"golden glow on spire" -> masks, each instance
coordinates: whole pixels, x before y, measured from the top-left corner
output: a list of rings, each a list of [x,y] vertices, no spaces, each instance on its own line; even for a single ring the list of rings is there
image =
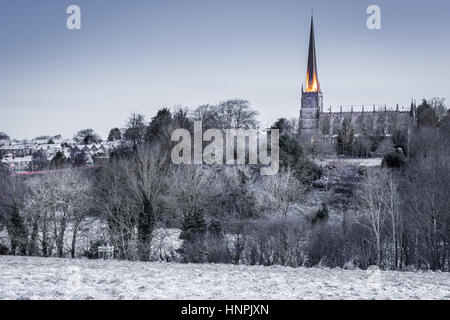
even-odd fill
[[[309,71],[307,72],[306,85],[306,92],[317,92],[318,90],[318,83],[317,76],[315,72],[313,72],[312,81],[310,81]]]

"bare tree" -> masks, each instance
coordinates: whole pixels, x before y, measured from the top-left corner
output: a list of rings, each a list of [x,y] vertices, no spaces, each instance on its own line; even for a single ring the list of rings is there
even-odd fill
[[[55,242],[58,256],[63,258],[64,252],[64,242],[65,234],[69,224],[72,224],[73,229],[71,245],[71,256],[75,258],[75,248],[78,229],[80,225],[87,215],[91,188],[89,180],[84,177],[79,171],[72,170],[51,174],[41,177],[41,181],[34,182],[30,202],[35,211],[39,210],[39,216],[42,220],[41,224],[43,235],[42,242],[44,255],[48,255],[48,243],[49,241],[47,233],[51,223],[53,227],[53,238]]]
[[[215,111],[215,106],[210,104],[204,104],[206,105],[201,105],[194,110],[191,115],[192,118],[196,121],[202,121],[203,128],[206,129],[214,128],[216,126]]]
[[[161,196],[166,189],[166,174],[168,169],[166,155],[157,144],[148,145],[142,144],[137,147],[136,152],[129,159],[115,159],[103,171],[101,180],[96,190],[99,196],[98,208],[108,219],[109,232],[111,239],[118,248],[120,257],[126,259],[132,259],[136,258],[147,262],[150,258],[152,237],[156,224],[156,208]],[[134,254],[134,242],[138,247]]]
[[[449,193],[450,187],[450,158],[448,155],[443,157],[429,157],[418,160],[415,164],[416,168],[411,172],[407,182],[407,201],[406,208],[413,226],[415,234],[416,260],[416,265],[419,266],[420,260],[425,263],[433,270],[439,269],[444,270],[450,259],[449,247],[450,241],[449,232],[450,210],[450,197]]]
[[[162,153],[158,146],[153,146],[143,145],[138,148],[132,163],[125,170],[127,176],[126,183],[130,193],[131,200],[135,202],[137,210],[138,251],[139,258],[144,261],[149,260],[150,256],[150,244],[152,239],[152,235],[156,222],[154,208],[154,204],[158,196],[162,193],[165,188],[164,178],[167,171],[167,164],[166,155]]]
[[[293,204],[300,201],[304,198],[306,191],[306,187],[292,175],[291,171],[288,169],[280,172],[276,175],[263,177],[262,184],[265,193],[263,196],[262,202],[270,209],[274,210],[282,214],[285,219],[286,219],[288,213]]]
[[[334,162],[324,166],[322,175],[319,180],[314,181],[314,186],[327,192],[326,202],[331,205],[334,205],[340,208],[342,213],[342,223],[344,232],[348,232],[349,212],[352,207],[355,207],[355,195],[361,181],[361,176],[356,166],[348,165],[338,161],[339,162]]]
[[[399,246],[398,236],[402,234],[399,228],[401,224],[400,217],[399,204],[400,200],[398,188],[397,184],[394,180],[393,174],[388,172],[384,180],[385,186],[384,184],[385,192],[381,194],[383,195],[384,199],[385,206],[390,218],[392,237],[392,244],[394,252],[393,263],[393,270],[397,269],[399,260],[398,250]]]
[[[67,181],[70,185],[70,198],[73,204],[72,207],[72,211],[70,215],[70,220],[72,227],[72,236],[70,248],[71,256],[74,259],[76,255],[76,249],[77,237],[80,226],[85,222],[87,216],[92,205],[92,186],[90,181],[84,177],[78,172],[72,174],[66,177]]]
[[[208,206],[208,199],[213,196],[218,192],[216,183],[215,182],[218,178],[210,167],[199,165],[184,165],[182,166],[172,166],[170,171],[170,181],[169,179],[170,189],[169,196],[173,199],[172,203],[176,206],[175,210],[181,211],[179,215],[188,215],[199,209]]]
[[[146,124],[145,117],[144,115],[136,112],[133,112],[129,117],[126,122],[126,130],[124,134],[124,138],[131,141],[133,145],[134,148],[137,148],[137,145],[143,140],[145,131]]]
[[[439,125],[447,114],[448,110],[448,106],[446,105],[445,98],[444,98],[435,97],[431,99],[430,98],[429,103],[431,107],[434,111],[437,119]]]
[[[25,187],[20,177],[13,175],[8,172],[0,171],[0,186],[1,190],[0,195],[0,224],[3,220],[11,243],[11,253],[14,254],[18,253],[24,256],[27,252],[28,240],[28,231],[25,224],[23,211]]]
[[[214,108],[215,117],[217,128],[234,128],[245,129],[256,128],[258,124],[256,117],[259,113],[256,111],[251,109],[248,101],[239,99],[233,99],[222,102]]]
[[[255,110],[251,109],[249,102],[247,100],[237,99],[231,99],[222,102],[217,105],[204,104],[198,107],[192,112],[191,116],[193,120],[202,121],[205,129],[213,128],[222,129],[252,129],[258,127],[258,122],[256,118],[259,113]]]
[[[40,175],[27,181],[30,191],[26,196],[26,205],[25,209],[30,219],[37,222],[40,233],[38,240],[41,246],[42,256],[46,257],[51,255],[53,247],[53,239],[50,232],[50,223],[51,223],[49,206],[50,200],[50,190],[45,183],[45,181]]]
[[[385,227],[385,222],[389,215],[388,211],[386,209],[386,199],[388,198],[386,195],[386,185],[387,175],[385,171],[369,171],[361,184],[361,189],[360,200],[362,205],[361,214],[369,220],[370,228],[376,241],[377,265],[381,265],[381,256],[382,252],[381,239],[383,231]]]
[[[107,167],[102,170],[100,180],[95,189],[96,193],[96,209],[107,219],[109,235],[112,242],[118,251],[118,257],[122,259],[131,260],[136,259],[133,244],[136,240],[136,234],[137,208],[135,202],[131,200],[131,195],[127,183],[128,177],[127,172],[129,164],[129,160],[121,159],[115,159],[109,163]]]

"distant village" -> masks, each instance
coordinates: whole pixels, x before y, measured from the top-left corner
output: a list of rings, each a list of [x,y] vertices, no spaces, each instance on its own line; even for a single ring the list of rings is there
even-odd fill
[[[29,140],[18,140],[6,138],[0,139],[0,154],[1,160],[0,165],[16,172],[30,172],[51,169],[59,169],[62,162],[66,165],[76,162],[77,165],[92,166],[103,163],[108,160],[112,150],[126,142],[120,139],[111,141],[95,141],[95,143],[81,143],[75,139],[65,139],[60,135],[54,136],[44,136]]]

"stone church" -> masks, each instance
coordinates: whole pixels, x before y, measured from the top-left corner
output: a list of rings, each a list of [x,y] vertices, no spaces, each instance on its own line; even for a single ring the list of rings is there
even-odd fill
[[[336,136],[345,118],[350,120],[355,130],[355,135],[372,135],[376,133],[386,135],[390,134],[397,129],[407,128],[416,124],[416,103],[411,103],[410,109],[406,111],[398,106],[391,108],[384,106],[361,106],[355,107],[351,106],[350,110],[344,110],[341,106],[338,111],[332,111],[331,105],[326,111],[323,107],[323,95],[319,81],[316,54],[313,16],[311,20],[307,73],[305,87],[302,86],[302,93],[299,123],[299,132],[301,140],[306,141],[313,141],[312,139],[337,137]]]

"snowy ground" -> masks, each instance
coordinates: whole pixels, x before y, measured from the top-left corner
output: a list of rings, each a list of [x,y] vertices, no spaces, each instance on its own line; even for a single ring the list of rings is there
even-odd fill
[[[363,167],[380,167],[382,163],[383,158],[371,158],[367,159],[363,158],[344,158],[338,159],[334,158],[332,159],[318,159],[317,158],[316,163],[320,165],[324,165],[335,162],[340,162],[344,163],[348,165],[351,165]]]
[[[203,265],[168,263],[151,263],[120,261],[103,261],[93,260],[0,256],[0,299],[450,299],[450,274],[430,272],[370,272],[359,270],[326,269],[220,265]]]

